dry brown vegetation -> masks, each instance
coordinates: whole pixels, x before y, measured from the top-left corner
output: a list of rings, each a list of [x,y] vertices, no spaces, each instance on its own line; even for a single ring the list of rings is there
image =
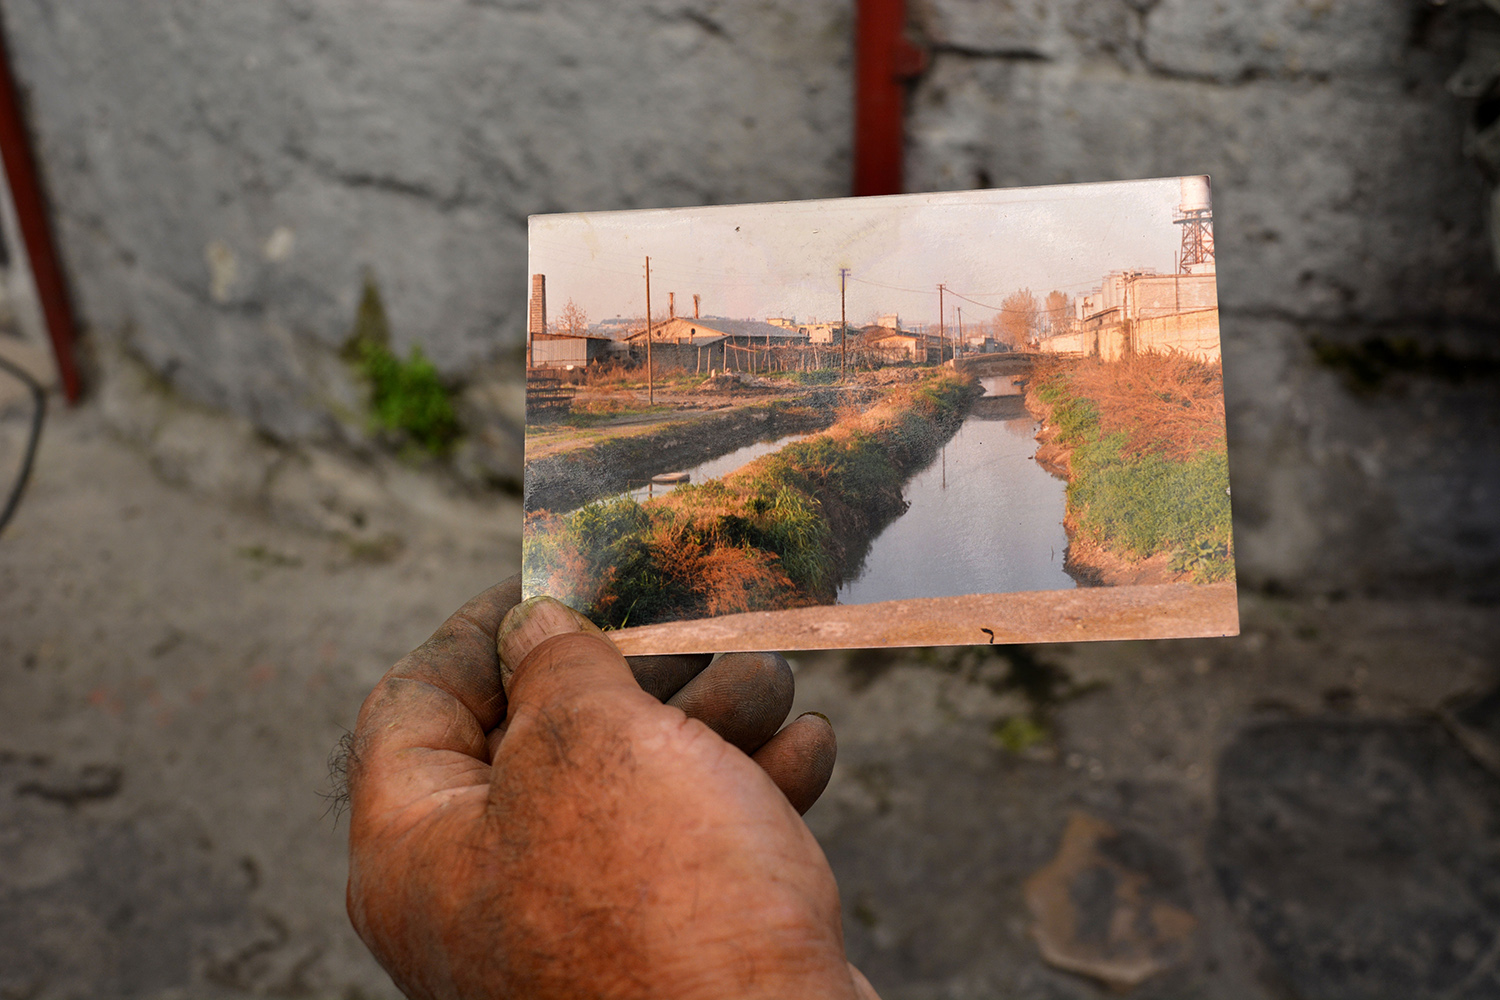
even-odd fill
[[[1028,405],[1046,421],[1037,461],[1068,478],[1066,526],[1070,537],[1068,564],[1075,577],[1083,570],[1097,582],[1124,583],[1133,565],[1166,553],[1168,571],[1204,584],[1233,576],[1233,555],[1220,364],[1201,362],[1180,354],[1150,354],[1119,361],[1039,359],[1027,393]]]
[[[1040,384],[1066,366],[1073,391],[1094,404],[1103,435],[1123,432],[1128,436],[1122,450],[1129,457],[1152,453],[1179,462],[1210,448],[1223,447],[1225,433],[1222,368],[1218,363],[1208,364],[1176,352],[1165,354],[1143,354],[1109,364],[1095,359],[1067,362],[1049,358],[1038,359],[1034,378]]]
[[[641,504],[627,498],[593,503],[561,516],[540,510],[527,517],[524,556],[528,584],[586,612],[598,623],[614,627],[832,602],[850,541],[868,536],[902,507],[901,483],[932,454],[960,417],[975,389],[969,380],[949,372],[930,372],[925,382],[899,388],[875,406],[848,409],[843,419],[826,431],[761,458],[720,479],[682,486],[665,496]]]

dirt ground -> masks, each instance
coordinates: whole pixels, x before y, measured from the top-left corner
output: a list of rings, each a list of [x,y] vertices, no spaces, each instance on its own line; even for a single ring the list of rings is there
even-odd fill
[[[840,733],[840,760],[826,796],[807,817],[840,879],[849,951],[887,1000],[1105,997],[1110,982],[1143,998],[1500,997],[1499,707],[1492,698],[1500,624],[1492,609],[1421,601],[1302,600],[1241,593],[1239,638],[794,656],[800,710],[823,710]],[[94,404],[50,417],[33,485],[0,551],[0,997],[395,997],[343,917],[344,829],[328,811],[327,755],[377,676],[467,597],[517,568],[520,504],[430,494],[425,513],[387,522],[383,545],[356,544],[162,481],[160,456],[123,443]]]

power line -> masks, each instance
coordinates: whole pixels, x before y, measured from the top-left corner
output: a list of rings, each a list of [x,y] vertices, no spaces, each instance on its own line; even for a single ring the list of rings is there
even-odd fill
[[[929,290],[925,289],[920,289],[898,286],[872,281],[851,276],[850,280],[876,287],[899,291],[909,292],[917,294],[929,294]]]
[[[1002,306],[994,306],[978,301],[956,292],[951,289],[947,289],[947,293],[971,303],[997,312],[1008,313],[1028,314],[1030,310],[1010,308]],[[1038,309],[1044,309],[1045,298],[1038,299]]]

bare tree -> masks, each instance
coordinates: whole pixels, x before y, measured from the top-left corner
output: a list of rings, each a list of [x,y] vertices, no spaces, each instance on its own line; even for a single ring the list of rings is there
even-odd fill
[[[996,330],[999,339],[1013,348],[1024,348],[1040,329],[1040,309],[1035,295],[1028,289],[1022,289],[1006,297],[1001,304],[1002,308],[995,318]]]
[[[587,333],[588,323],[586,313],[570,298],[559,315],[556,324],[557,333],[573,336],[582,336]]]
[[[1052,335],[1062,334],[1071,330],[1073,325],[1073,305],[1071,297],[1061,291],[1055,290],[1049,293],[1045,301],[1045,320],[1047,332]]]

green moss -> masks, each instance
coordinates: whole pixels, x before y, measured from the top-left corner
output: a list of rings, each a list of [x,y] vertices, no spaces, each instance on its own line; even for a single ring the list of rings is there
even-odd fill
[[[413,345],[406,359],[401,359],[390,350],[389,325],[376,283],[367,277],[357,312],[353,331],[343,354],[370,386],[371,422],[377,429],[402,435],[418,448],[435,455],[447,454],[459,437],[460,428],[453,406],[450,392],[441,379],[437,370],[418,345]]]
[[[296,568],[302,566],[302,559],[298,556],[279,552],[269,549],[265,546],[258,544],[235,549],[237,555],[253,562],[272,567]]]
[[[1013,753],[1020,753],[1051,738],[1050,728],[1044,722],[1027,715],[1016,715],[998,721],[991,731],[996,742],[1005,749]]]

